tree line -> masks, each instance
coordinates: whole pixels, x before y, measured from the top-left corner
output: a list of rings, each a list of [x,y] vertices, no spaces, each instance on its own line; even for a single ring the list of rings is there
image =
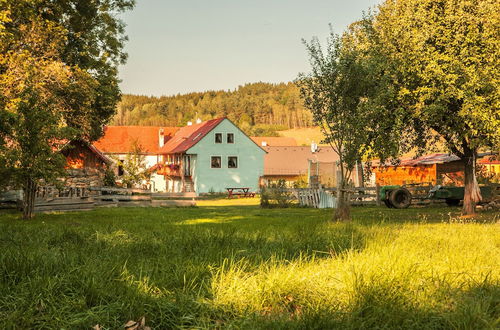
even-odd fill
[[[311,112],[303,106],[298,87],[293,82],[274,84],[260,82],[246,84],[234,90],[225,91],[221,90],[217,91],[196,92],[187,94],[161,97],[134,95],[127,94],[123,96],[117,108],[117,112],[112,121],[112,125],[171,126],[184,126],[187,122],[199,119],[206,120],[218,117],[227,117],[246,132],[258,135],[273,133],[274,129],[282,129],[308,127],[313,125]]]

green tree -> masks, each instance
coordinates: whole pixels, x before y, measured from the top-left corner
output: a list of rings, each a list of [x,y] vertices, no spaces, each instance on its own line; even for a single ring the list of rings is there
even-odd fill
[[[133,1],[118,0],[84,1],[0,0],[0,174],[5,173],[24,190],[24,218],[32,218],[36,186],[40,181],[51,182],[63,174],[65,160],[59,152],[61,146],[68,140],[76,138],[91,140],[100,134],[100,127],[114,112],[119,95],[116,67],[126,59],[121,50],[123,45],[123,25],[115,18],[114,12],[132,7]]]
[[[31,218],[37,184],[40,180],[53,181],[60,176],[65,164],[65,159],[59,151],[66,141],[75,135],[75,129],[66,125],[66,117],[74,111],[72,105],[76,103],[89,104],[93,81],[85,72],[65,65],[57,56],[57,50],[63,37],[58,27],[49,22],[34,22],[19,29],[18,33],[24,43],[1,54],[2,72],[0,79],[0,94],[2,98],[3,111],[8,123],[3,131],[5,145],[0,151],[0,155],[3,160],[3,171],[9,173],[9,178],[20,184],[24,191],[23,210],[23,218]],[[80,112],[72,115],[76,117],[86,117],[85,107],[79,106]]]
[[[146,170],[146,158],[144,154],[143,149],[138,142],[139,141],[134,141],[132,148],[132,152],[126,155],[125,159],[120,161],[125,175],[122,176],[123,183],[128,187],[132,187],[141,184],[142,180],[148,179],[148,173]]]
[[[377,50],[372,56],[385,61],[384,70],[379,72],[387,85],[394,93],[384,100],[393,104],[399,104],[399,109],[405,110],[391,114],[394,122],[407,122],[408,126],[420,134],[414,135],[421,138],[427,136],[425,140],[411,138],[411,134],[399,140],[408,146],[420,146],[433,144],[429,132],[437,132],[451,151],[462,159],[465,165],[465,193],[463,214],[475,213],[475,205],[481,198],[475,175],[476,154],[480,148],[498,145],[500,138],[500,73],[498,69],[500,65],[500,2],[493,0],[387,0],[379,8],[379,12],[371,18],[370,27],[366,29],[369,41],[364,48]],[[388,115],[387,108],[378,103],[386,111],[379,116]]]
[[[298,82],[305,107],[311,111],[315,123],[322,129],[325,136],[325,140],[339,156],[340,178],[338,178],[337,207],[334,214],[334,220],[348,220],[350,216],[350,205],[348,189],[352,170],[369,145],[369,138],[366,128],[370,119],[364,108],[365,99],[363,98],[366,87],[364,76],[365,69],[362,65],[354,48],[347,47],[343,40],[347,38],[347,33],[342,39],[331,31],[326,50],[323,50],[317,38],[313,39],[310,43],[305,42],[310,58],[311,73],[299,75]]]

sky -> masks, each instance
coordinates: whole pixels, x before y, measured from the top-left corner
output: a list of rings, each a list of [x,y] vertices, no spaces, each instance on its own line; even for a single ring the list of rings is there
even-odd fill
[[[335,33],[341,33],[352,22],[361,18],[363,12],[378,4],[381,0],[137,0],[136,8],[122,15],[122,19],[127,25],[126,30],[129,40],[124,48],[129,57],[127,63],[120,67],[121,88],[123,93],[160,96],[212,90],[233,90],[242,84],[262,81],[273,83],[293,81],[300,72],[307,72],[309,68],[308,58],[302,39],[310,40],[314,35],[324,41],[328,37],[330,23]]]

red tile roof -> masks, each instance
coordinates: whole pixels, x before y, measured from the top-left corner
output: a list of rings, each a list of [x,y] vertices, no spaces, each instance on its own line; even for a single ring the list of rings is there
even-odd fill
[[[180,129],[176,127],[144,126],[106,126],[104,130],[104,136],[93,144],[99,150],[104,153],[129,153],[133,151],[134,142],[137,142],[145,154],[159,154],[159,137],[160,129],[163,128],[165,141],[168,141]]]
[[[171,154],[182,153],[186,151],[196,144],[214,128],[226,118],[219,118],[188,126],[180,128],[172,139],[171,139],[159,150],[161,154]]]
[[[258,145],[263,147],[270,146],[297,146],[297,142],[294,138],[290,137],[251,137],[252,140]]]
[[[264,175],[268,176],[293,175],[293,176],[307,174],[309,165],[308,161],[309,159],[315,162],[333,162],[338,161],[339,157],[331,147],[318,147],[317,151],[313,153],[310,146],[272,147],[264,147],[262,148],[268,152],[264,157]]]

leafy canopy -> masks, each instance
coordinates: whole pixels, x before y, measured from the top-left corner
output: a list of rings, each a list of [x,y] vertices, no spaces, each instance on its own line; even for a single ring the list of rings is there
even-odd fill
[[[373,36],[370,41],[374,48],[380,50],[380,55],[396,65],[385,74],[392,74],[393,86],[396,90],[397,100],[404,105],[410,117],[420,122],[419,130],[427,132],[433,130],[439,133],[453,152],[463,157],[468,150],[476,150],[480,147],[498,145],[500,138],[500,61],[500,2],[492,0],[389,0],[381,4],[378,15],[373,17]]]

